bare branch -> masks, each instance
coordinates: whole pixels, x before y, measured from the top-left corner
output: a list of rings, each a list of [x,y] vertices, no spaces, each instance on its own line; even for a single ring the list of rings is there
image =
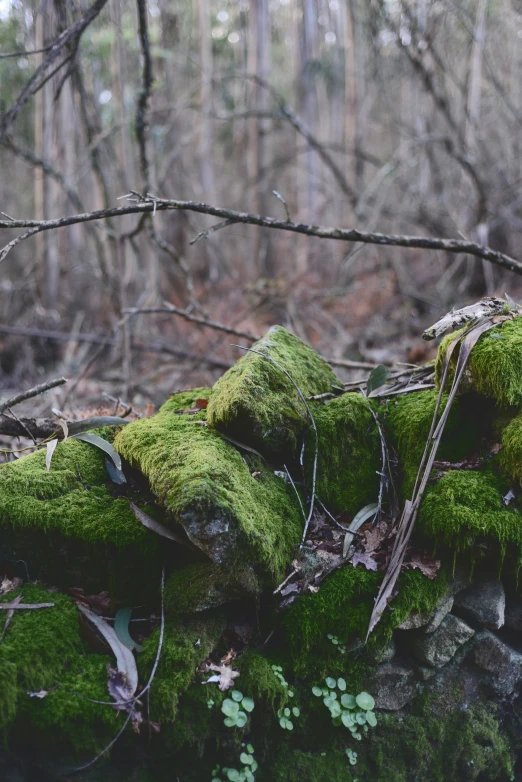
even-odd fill
[[[4,113],[0,122],[0,139],[3,139],[9,127],[14,121],[25,104],[43,85],[47,79],[47,72],[66,47],[70,47],[69,54],[59,67],[63,66],[71,57],[78,46],[81,36],[90,23],[97,17],[106,4],[108,0],[94,0],[96,1],[78,21],[62,33],[51,47],[47,56],[30,78],[11,107]]]
[[[66,378],[60,377],[34,387],[11,398],[1,403],[0,404],[0,415],[8,408],[12,407],[28,399],[33,398],[51,389],[64,384],[67,382]]]
[[[147,109],[152,92],[153,76],[148,29],[148,12],[146,0],[137,0],[138,14],[139,36],[142,58],[142,88],[138,97],[136,113],[136,133],[139,149],[141,170],[143,179],[143,187],[145,191],[149,191],[149,163],[147,155],[147,141],[146,137],[147,131]]]
[[[282,230],[321,238],[347,242],[422,249],[439,250],[454,254],[468,254],[485,260],[518,274],[522,274],[522,262],[503,253],[467,240],[461,240],[377,233],[358,230],[290,222],[269,217],[226,209],[199,202],[164,199],[148,200],[145,196],[143,201],[126,206],[94,211],[90,213],[73,215],[51,220],[0,220],[0,228],[26,228],[31,229],[13,240],[0,251],[0,262],[5,258],[11,248],[24,239],[38,232],[80,223],[132,214],[150,213],[154,211],[183,210],[206,214],[239,223],[257,225],[277,230]]]

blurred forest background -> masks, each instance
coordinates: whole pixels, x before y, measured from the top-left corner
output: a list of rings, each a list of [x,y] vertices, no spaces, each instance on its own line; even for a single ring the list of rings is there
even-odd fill
[[[4,219],[48,219],[124,205],[131,190],[164,198],[193,200],[293,221],[392,233],[470,240],[522,259],[522,0],[105,0],[0,0],[0,208]],[[132,314],[123,310],[164,308],[165,301],[199,319],[218,321],[248,334],[260,334],[274,321],[286,326],[336,362],[342,380],[356,378],[375,362],[422,361],[431,355],[419,339],[422,329],[449,309],[488,294],[522,296],[521,278],[484,260],[444,251],[337,242],[249,225],[230,224],[201,236],[218,218],[187,211],[136,214],[41,232],[15,245],[0,266],[0,389],[14,391],[58,373],[80,381],[56,392],[55,405],[77,414],[76,404],[104,405],[104,392],[140,407],[159,403],[172,390],[213,382],[241,353],[229,343],[246,341],[167,312]],[[38,71],[60,35],[91,13],[92,19],[39,77]],[[3,247],[21,231],[0,229]]]

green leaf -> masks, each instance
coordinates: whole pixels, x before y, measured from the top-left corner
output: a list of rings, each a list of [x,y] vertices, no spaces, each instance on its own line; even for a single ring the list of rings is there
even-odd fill
[[[373,710],[375,703],[374,699],[369,693],[365,692],[360,692],[356,697],[356,703],[362,710],[366,711]]]
[[[356,699],[353,695],[349,694],[343,694],[341,697],[341,703],[343,707],[347,709],[351,709],[355,708],[356,704]]]
[[[243,753],[240,754],[240,761],[245,765],[250,765],[253,761],[253,757],[250,755],[243,752]]]
[[[139,652],[143,651],[145,648],[133,640],[129,633],[129,622],[131,617],[132,609],[127,607],[121,609],[116,613],[114,623],[114,630],[118,638],[123,645],[130,649],[135,649]]]
[[[300,715],[300,711],[298,707],[293,707],[292,710],[292,712],[295,717],[299,717]]]
[[[230,727],[235,727],[236,725],[236,719],[235,717],[231,718],[232,717],[226,717],[224,721],[225,726]]]
[[[336,685],[336,680],[331,677],[327,677],[326,680],[326,685],[327,685],[329,689],[335,689]]]
[[[312,693],[317,697],[323,696],[322,695],[322,689],[317,686],[314,686],[312,689]]]
[[[375,727],[377,724],[377,718],[374,712],[372,711],[367,711],[366,714],[366,719],[368,723],[371,727]]]
[[[339,678],[337,681],[337,685],[339,690],[344,691],[346,690],[346,682],[344,678]]]
[[[284,711],[284,713],[285,717],[289,717],[291,712],[289,708],[285,708]]]
[[[389,370],[386,366],[381,364],[374,368],[371,372],[368,379],[366,387],[367,394],[371,395],[372,392],[378,388],[382,387],[385,383],[387,379],[389,374]]]
[[[237,715],[236,719],[236,723],[237,727],[242,728],[245,726],[248,720],[247,714],[244,712],[240,711]]]
[[[356,721],[358,725],[362,725],[366,724],[366,716],[364,712],[358,712],[355,716]]]
[[[236,690],[233,690],[231,694],[232,699],[237,702],[241,702],[244,696],[243,695],[240,691]]]
[[[228,698],[223,701],[223,703],[221,707],[221,711],[228,717],[236,717],[239,711],[239,707],[238,703]]]
[[[111,444],[98,435],[89,432],[87,433],[83,433],[72,435],[73,438],[86,442],[104,451],[111,459],[118,470],[122,469],[121,457],[119,455]]]
[[[289,730],[293,730],[294,725],[290,719],[287,719],[286,722],[286,729]]]
[[[251,744],[247,744],[247,751],[251,754],[255,753],[254,752],[254,748]]]
[[[241,705],[243,709],[247,712],[252,712],[255,706],[254,701],[252,698],[247,696],[242,699]]]
[[[240,782],[240,776],[239,772],[235,769],[228,769],[227,772],[228,779],[232,782]]]
[[[345,727],[349,728],[353,726],[353,717],[349,712],[345,711],[343,711],[341,715],[341,720],[342,722]]]

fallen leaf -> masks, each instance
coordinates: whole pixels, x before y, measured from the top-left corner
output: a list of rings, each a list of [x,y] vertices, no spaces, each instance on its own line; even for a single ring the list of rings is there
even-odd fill
[[[119,610],[116,614],[114,621],[114,630],[118,638],[128,649],[132,650],[134,649],[139,652],[143,651],[145,648],[133,640],[129,632],[129,624],[132,612],[131,608],[126,607]]]
[[[378,569],[377,563],[370,553],[364,552],[356,552],[353,556],[351,563],[355,568],[358,564],[362,564],[367,570],[373,571],[377,571]]]
[[[51,466],[52,457],[58,443],[58,439],[56,438],[48,442],[46,448],[46,459],[45,457],[46,470],[49,471]]]
[[[386,536],[388,531],[388,528],[386,522],[380,522],[380,523],[366,531],[363,545],[366,552],[372,552],[379,548]]]
[[[121,471],[122,467],[121,458],[112,445],[101,437],[89,432],[77,434],[71,436],[75,439],[83,441],[92,445],[104,451],[111,459],[117,469]]]
[[[181,545],[192,547],[189,541],[175,534],[168,528],[143,511],[137,506],[134,503],[130,502],[130,506],[136,518],[147,528],[157,534]]]
[[[131,698],[136,691],[138,684],[138,674],[135,659],[131,651],[121,643],[112,627],[103,619],[85,607],[80,604],[77,604],[79,610],[96,628],[110,647],[116,659],[117,667],[117,672],[123,679],[116,684],[111,685],[111,680],[109,680],[109,692],[111,692],[111,687],[120,693],[119,700],[127,700]]]
[[[404,568],[418,569],[427,577],[431,579],[435,579],[440,568],[441,564],[440,560],[435,560],[427,555],[418,552],[414,552],[408,556],[406,556],[404,563]]]
[[[208,399],[204,398],[197,398],[194,402],[193,407],[199,410],[206,409],[208,405]]]
[[[231,666],[223,664],[219,666],[213,664],[208,665],[208,670],[216,671],[219,675],[211,676],[205,683],[218,683],[220,691],[225,691],[234,686],[234,679],[240,675],[240,671],[235,671]]]
[[[12,591],[19,587],[22,583],[22,579],[18,577],[14,577],[12,580],[8,578],[4,578],[0,583],[0,596],[4,595],[11,591]]]
[[[30,696],[31,697],[35,697],[41,699],[45,698],[49,693],[51,691],[47,690],[43,690],[43,689],[37,692],[26,691],[26,694]]]

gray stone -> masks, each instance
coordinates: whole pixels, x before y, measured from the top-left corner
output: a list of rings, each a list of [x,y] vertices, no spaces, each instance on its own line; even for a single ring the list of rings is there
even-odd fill
[[[396,711],[404,707],[411,699],[415,694],[416,690],[415,677],[414,671],[412,667],[391,663],[387,663],[378,666],[372,674],[372,694],[374,694],[376,706],[377,708],[390,711]]]
[[[455,598],[455,604],[465,616],[473,619],[489,629],[498,629],[504,625],[505,617],[505,593],[501,581],[488,581],[482,583],[474,584],[458,594]]]
[[[423,633],[416,634],[411,640],[411,652],[425,664],[436,668],[440,668],[450,661],[459,647],[471,638],[475,631],[464,622],[451,614],[448,614],[442,621],[438,628],[432,633],[427,635]]]
[[[483,630],[476,634],[468,659],[484,671],[489,674],[488,683],[498,695],[507,696],[513,692],[520,678],[522,669],[522,656],[502,641],[490,631]]]
[[[393,637],[384,648],[377,649],[372,651],[368,653],[369,658],[373,664],[383,664],[388,662],[392,660],[396,653],[396,645]]]
[[[510,630],[517,632],[522,632],[522,604],[507,604],[505,615],[505,627]]]
[[[431,633],[435,631],[445,617],[451,610],[454,600],[452,596],[445,596],[438,604],[435,609],[431,612],[411,613],[398,627],[399,630],[411,630],[423,627],[425,633]]]
[[[416,671],[419,678],[423,681],[427,681],[433,677],[436,673],[436,670],[437,669],[421,665],[416,666]]]

